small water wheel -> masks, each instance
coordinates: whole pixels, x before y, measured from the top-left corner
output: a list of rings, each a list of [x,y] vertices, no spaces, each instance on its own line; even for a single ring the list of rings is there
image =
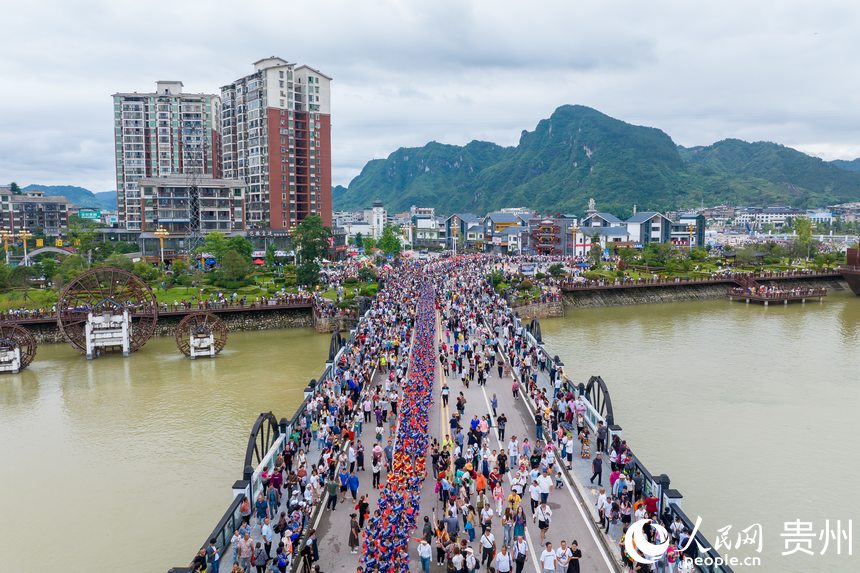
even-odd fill
[[[228,336],[228,329],[226,324],[214,314],[205,312],[197,312],[186,315],[177,326],[175,333],[175,338],[178,349],[186,356],[191,356],[191,338],[208,338],[211,334],[214,338],[214,344],[215,354],[219,354],[226,344]]]
[[[17,324],[10,322],[0,322],[0,352],[14,351],[17,347],[20,351],[20,365],[19,370],[26,368],[35,358],[37,347],[37,342],[29,330]]]

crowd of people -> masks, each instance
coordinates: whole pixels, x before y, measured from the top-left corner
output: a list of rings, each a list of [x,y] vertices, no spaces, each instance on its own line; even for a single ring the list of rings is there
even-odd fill
[[[351,553],[360,555],[358,573],[406,573],[414,556],[425,573],[430,573],[432,564],[454,573],[473,573],[484,566],[499,573],[520,573],[534,560],[545,573],[578,573],[583,554],[577,541],[552,528],[554,516],[548,501],[564,490],[565,476],[575,457],[591,460],[593,484],[600,488],[594,509],[597,522],[620,544],[622,561],[632,571],[650,570],[631,560],[624,550],[624,536],[631,521],[648,518],[664,523],[672,535],[670,551],[650,569],[662,571],[678,562],[688,530],[668,513],[658,515],[657,498],[644,495],[642,476],[626,443],[600,423],[593,431],[585,421],[586,403],[558,365],[534,344],[490,282],[490,273],[512,263],[507,259],[473,255],[428,263],[406,262],[385,277],[387,286],[373,299],[366,320],[362,320],[329,377],[321,382],[304,408],[273,468],[263,474],[263,490],[256,499],[244,499],[239,509],[244,521],[226,549],[233,561],[232,573],[284,571],[298,558],[303,571],[319,571],[320,545],[308,520],[325,500],[325,512],[348,512],[349,527],[343,530]],[[497,393],[510,391],[514,400],[529,400],[535,421],[524,433],[509,435],[506,413],[498,409]],[[218,573],[222,557],[214,539],[193,564],[197,570]],[[419,520],[425,476],[432,483],[440,512]],[[427,416],[436,399],[449,415],[443,432],[436,434]],[[465,398],[471,383],[491,392],[490,412]],[[526,527],[536,527],[540,542],[533,556]],[[645,527],[645,533],[653,543],[661,542],[658,527]],[[548,390],[537,381],[548,378]]]

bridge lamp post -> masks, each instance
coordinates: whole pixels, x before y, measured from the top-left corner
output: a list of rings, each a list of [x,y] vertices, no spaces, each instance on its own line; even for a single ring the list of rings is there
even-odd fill
[[[8,244],[9,240],[14,239],[14,234],[7,229],[3,229],[0,233],[0,237],[3,241],[4,247],[6,264],[9,265],[9,253]]]
[[[169,237],[169,231],[160,225],[154,233],[154,235],[159,239],[160,247],[160,260],[163,268],[164,264],[164,242],[165,238]]]
[[[23,242],[24,251],[23,266],[29,266],[29,260],[27,246],[27,241],[33,236],[32,233],[25,229],[19,232],[18,236]]]

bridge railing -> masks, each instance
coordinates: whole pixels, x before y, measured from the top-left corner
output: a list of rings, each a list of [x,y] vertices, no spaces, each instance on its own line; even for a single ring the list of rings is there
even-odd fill
[[[734,573],[729,565],[716,565],[722,562],[722,558],[701,532],[696,530],[696,523],[687,516],[680,508],[681,494],[676,490],[669,488],[670,480],[666,474],[655,476],[637,456],[633,455],[627,465],[634,473],[638,471],[642,477],[642,493],[647,497],[658,497],[658,515],[662,515],[667,507],[673,518],[677,515],[686,529],[690,531],[696,531],[694,542],[688,547],[686,554],[690,557],[701,559],[701,563],[697,563],[697,569],[702,573]],[[562,373],[562,392],[573,392],[583,397],[586,408],[584,419],[593,432],[601,421],[609,428],[610,436],[614,428],[620,434],[621,428],[608,423],[606,419],[590,401],[588,395],[584,392],[585,384],[576,385],[567,375]],[[560,365],[564,365],[550,355],[542,341],[538,341],[530,330],[513,311],[509,310],[513,316],[515,329],[522,328],[523,338],[529,348],[536,348],[538,353]],[[519,376],[519,369],[515,369],[515,375]],[[706,548],[700,552],[699,546]]]

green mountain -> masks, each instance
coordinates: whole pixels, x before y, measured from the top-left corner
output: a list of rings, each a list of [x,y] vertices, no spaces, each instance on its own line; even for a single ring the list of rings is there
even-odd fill
[[[834,160],[829,163],[841,169],[854,172],[860,172],[860,158],[848,161],[846,160]]]
[[[103,209],[113,211],[117,211],[117,198],[116,191],[109,191],[105,192],[100,192],[94,193],[95,198],[101,204]]]
[[[849,172],[821,160],[774,143],[725,140],[706,147],[685,148],[677,146],[667,134],[658,129],[631,125],[584,106],[562,106],[530,132],[524,131],[516,148],[503,148],[491,143],[474,141],[463,147],[432,142],[420,148],[400,148],[387,158],[370,161],[345,191],[341,190],[333,198],[337,209],[361,208],[380,198],[390,211],[406,210],[412,205],[434,206],[441,212],[469,211],[480,213],[503,207],[526,206],[542,212],[583,211],[590,197],[594,197],[600,209],[623,215],[631,213],[634,203],[640,209],[670,210],[705,204],[767,205],[780,203],[803,207],[860,199],[860,174]]]
[[[34,191],[42,191],[47,196],[62,196],[74,204],[83,207],[99,208],[109,210],[116,210],[116,196],[115,192],[104,192],[96,194],[89,190],[78,186],[58,185],[45,185],[31,184],[21,189],[25,192]]]

